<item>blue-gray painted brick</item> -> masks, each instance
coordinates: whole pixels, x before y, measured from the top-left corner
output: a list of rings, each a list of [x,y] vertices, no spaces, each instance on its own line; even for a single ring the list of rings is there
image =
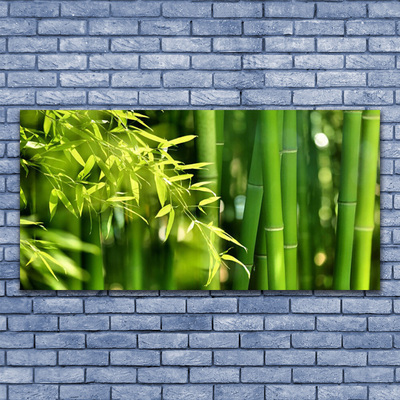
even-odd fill
[[[25,348],[32,348],[34,345],[34,335],[31,333],[0,332],[1,348],[5,349],[10,348],[14,348],[18,349]]]
[[[112,387],[112,399],[125,400],[141,400],[144,398],[150,400],[161,400],[161,387],[152,385],[153,386],[141,385],[136,384],[134,385],[120,385]]]
[[[162,5],[162,13],[164,17],[183,18],[181,17],[196,18],[204,18],[211,17],[211,3],[199,3],[177,2],[168,2]]]
[[[108,365],[108,352],[104,350],[88,350],[84,349],[82,350],[63,350],[59,351],[59,365],[66,365],[64,366],[73,365],[88,365],[101,366]]]
[[[264,77],[262,72],[244,71],[246,72],[219,72],[214,74],[214,84],[215,88],[236,89],[255,88],[260,88],[264,86]]]
[[[134,91],[128,90],[119,90],[106,89],[100,90],[93,91],[89,93],[88,104],[100,104],[104,105],[113,104],[121,104],[134,105],[138,103],[138,93]],[[124,99],[121,103],[121,96]]]
[[[362,90],[344,90],[344,104],[351,105],[388,105],[393,104],[393,92],[390,90],[377,90],[366,89]]]
[[[400,43],[400,38],[387,37],[383,38],[376,38],[374,37],[369,39],[369,50],[373,52],[395,52],[398,50]]]
[[[293,382],[296,383],[341,383],[343,379],[342,378],[342,368],[327,367],[323,368],[299,367],[294,367],[293,370]]]
[[[120,1],[111,3],[111,15],[119,17],[152,17],[160,15],[160,3],[156,2],[121,2]]]
[[[63,3],[61,5],[61,17],[101,17],[109,15],[109,6],[106,2],[102,2],[92,1],[93,2]]]
[[[363,368],[346,368],[344,371],[344,381],[354,383],[361,383],[365,382],[368,383],[376,383],[380,382],[389,383],[394,381],[394,372],[392,368],[372,367],[365,367]]]
[[[110,359],[111,365],[116,365],[139,366],[156,366],[160,365],[160,355],[158,351],[150,350],[112,350],[110,353]]]
[[[272,399],[289,400],[297,399],[306,400],[314,400],[316,397],[316,390],[315,386],[303,385],[266,385],[265,390],[266,399],[274,398]]]
[[[239,368],[225,367],[214,367],[210,368],[202,367],[191,367],[190,370],[190,382],[193,383],[239,383]]]
[[[56,331],[58,328],[58,322],[57,317],[53,316],[43,316],[27,315],[25,316],[12,316],[8,317],[8,327],[10,331]]]
[[[207,38],[162,38],[161,43],[161,47],[162,51],[167,52],[173,52],[180,53],[183,47],[187,52],[211,52],[211,39]]]
[[[38,105],[55,105],[53,104],[61,105],[82,104],[86,104],[86,92],[82,90],[81,91],[71,90],[73,91],[66,90],[58,91],[50,90],[45,91],[37,92],[36,100]]]
[[[109,84],[109,78],[108,73],[96,73],[88,72],[90,73],[83,72],[78,73],[60,73],[60,85],[63,87],[107,87]]]
[[[337,21],[315,20],[306,20],[304,21],[296,21],[294,26],[296,35],[305,36],[309,36],[324,35],[333,36],[344,35],[344,21]],[[337,40],[337,38],[334,39]]]
[[[342,316],[317,316],[317,329],[320,331],[366,331],[367,325],[367,319],[364,317]]]
[[[374,18],[387,18],[400,17],[400,5],[396,2],[390,2],[386,3],[378,2],[376,3],[371,3],[369,6],[369,17]]]
[[[353,69],[372,69],[383,70],[390,69],[394,68],[395,64],[395,60],[393,56],[383,55],[373,55],[369,54],[367,55],[346,55],[346,68]]]
[[[35,19],[31,19],[19,18],[21,19],[14,18],[11,23],[6,19],[0,20],[0,36],[28,35],[34,35],[36,30],[36,26],[37,24]]]
[[[234,53],[241,52],[249,53],[247,52],[261,52],[262,48],[262,38],[213,38],[213,52],[232,52]]]
[[[254,3],[240,3],[234,4],[236,3],[229,4],[229,8],[225,3],[215,3],[213,9],[213,16],[216,18],[233,18],[254,17],[262,17],[262,4]]]
[[[313,38],[298,38],[276,37],[268,37],[264,39],[265,51],[270,52],[282,52],[286,53],[291,52],[313,52],[315,49],[315,42]]]
[[[4,70],[16,69],[17,70],[29,70],[34,68],[35,62],[35,55],[19,55],[13,54],[11,55],[2,55],[0,62],[0,68]]]
[[[317,52],[335,53],[352,52],[358,53],[357,52],[361,53],[366,51],[366,39],[362,38],[317,38]]]
[[[168,350],[162,352],[162,365],[168,365],[175,366],[179,365],[184,366],[206,366],[212,364],[212,351],[192,350]]]
[[[213,387],[208,385],[187,385],[181,386],[183,385],[165,385],[163,388],[163,400],[185,400],[189,399],[204,400],[208,400],[212,398],[213,394]]]
[[[368,326],[370,331],[399,331],[400,329],[400,316],[394,316],[372,317],[368,317]]]
[[[350,20],[346,22],[346,31],[347,35],[355,35],[359,36],[366,35],[364,36],[375,35],[395,35],[395,21],[385,21],[383,24],[382,21],[376,20]],[[371,14],[371,6],[374,4],[370,4],[369,10]],[[382,3],[377,3],[381,9]]]
[[[11,350],[7,352],[7,364],[11,366],[56,366],[57,352],[53,350],[25,350]]]
[[[265,364],[268,365],[280,366],[303,365],[315,365],[316,359],[316,354],[314,351],[304,350],[265,350]]]
[[[317,5],[317,17],[322,18],[333,18],[331,19],[340,18],[359,18],[366,17],[367,10],[366,8],[366,4],[352,3],[342,3],[339,7],[333,3],[325,3],[319,2]]]
[[[156,52],[160,50],[160,39],[151,37],[128,37],[126,38],[115,38],[111,39],[111,51],[116,52]]]
[[[33,369],[24,367],[4,367],[0,369],[0,383],[5,383],[9,384],[14,383],[29,383],[33,381]]]
[[[298,90],[295,90],[293,94],[293,105],[306,105],[310,106],[316,102],[320,102],[323,98],[326,104],[334,105],[338,105],[342,104],[342,94],[341,90],[331,89],[302,89]],[[295,300],[300,300],[299,298]]]
[[[261,385],[239,385],[215,385],[215,400],[241,400],[260,399],[264,398],[264,387]]]
[[[259,105],[263,104],[268,103],[272,105],[289,105],[291,101],[291,92],[288,90],[282,90],[276,89],[268,91],[261,89],[255,89],[253,90],[243,90],[242,95],[242,105]]]
[[[29,314],[31,311],[32,306],[32,302],[31,299],[25,298],[7,298],[3,297],[5,298],[0,298],[0,314],[8,314],[11,309],[15,315],[15,313]],[[0,233],[4,230],[2,229],[1,228]]]
[[[267,20],[269,21],[245,21],[243,25],[244,33],[246,35],[254,35],[258,36],[269,35],[291,35],[293,32],[293,23],[290,21],[273,21]]]
[[[341,348],[341,334],[337,333],[330,333],[310,332],[305,333],[292,333],[292,346],[295,348]]]
[[[189,347],[194,348],[239,348],[239,334],[237,333],[209,332],[211,333],[191,333],[189,336]]]
[[[10,37],[8,40],[8,46],[9,52],[16,53],[38,53],[57,52],[57,38],[53,38],[23,37]]]
[[[87,368],[86,373],[86,382],[89,383],[136,383],[136,370],[131,368],[127,368],[111,367],[105,368],[96,367],[92,368]]]
[[[264,365],[264,352],[260,350],[218,350],[214,352],[214,364],[217,365],[235,366],[246,365],[252,366],[253,365]]]
[[[59,16],[59,3],[41,2],[19,2],[12,2],[10,5],[10,16],[23,17],[55,17]]]
[[[342,385],[338,386],[338,385],[325,386],[319,385],[318,388],[318,400],[335,400],[339,399],[346,400],[352,400],[356,399],[361,400],[367,400],[367,392],[368,390],[366,386],[346,385]]]
[[[133,313],[135,310],[135,299],[120,299],[116,298],[110,299],[90,298],[85,300],[85,312],[90,314],[95,313],[97,314],[102,313]]]
[[[170,105],[185,105],[189,104],[189,92],[185,90],[175,90],[171,99],[171,93],[168,93],[160,91],[145,91],[143,90],[139,92],[139,104],[144,105],[160,105],[165,104],[168,97]],[[167,312],[175,313],[182,312],[181,309],[177,301],[177,308],[173,307],[174,302],[171,302],[169,307],[168,307],[163,311],[161,310],[157,312],[164,313],[169,313]],[[154,312],[152,311],[144,311],[148,308],[146,306],[142,306],[142,312]],[[159,299],[161,304],[163,304],[164,299]],[[155,306],[154,305],[150,305],[150,308]],[[154,307],[157,309],[157,306]]]
[[[208,298],[204,299],[187,299],[187,312],[192,313],[233,313],[237,311],[237,300],[233,298]]]
[[[60,51],[65,52],[104,52],[108,51],[108,39],[94,37],[96,38],[60,38]]]
[[[324,72],[317,72],[317,85],[320,87],[329,87],[342,86],[347,87],[352,86],[359,87],[366,86],[367,81],[366,72],[346,71],[339,71],[341,72],[333,71],[328,71]]]
[[[307,72],[274,72],[270,71],[265,74],[265,86],[273,88],[276,87],[315,87],[315,74]]]
[[[63,367],[52,367],[50,368],[39,368],[35,369],[35,382],[40,383],[83,383],[85,379],[84,374],[84,368],[78,367],[71,367],[67,368]]]
[[[59,19],[55,20],[50,19],[48,20],[38,20],[38,33],[41,35],[82,35],[86,33],[86,25],[85,21],[83,21],[64,19],[63,20]]]
[[[240,93],[235,91],[227,90],[191,90],[191,105],[202,106],[209,104],[214,105],[240,105]]]
[[[212,330],[212,317],[210,316],[184,315],[185,316],[179,315],[181,316],[163,316],[161,324],[162,324],[162,330],[169,331],[182,331],[199,330],[197,331]]]
[[[155,35],[159,36],[170,35],[188,35],[190,32],[190,21],[181,20],[183,21],[175,20],[177,21],[163,20],[158,21],[142,21],[140,28],[140,34],[145,35]]]
[[[32,384],[28,385],[9,385],[9,400],[18,400],[22,399],[27,400],[46,400],[58,397],[58,389],[57,385],[41,385]]]
[[[6,316],[0,316],[0,331],[5,331],[7,326],[7,320]]]
[[[151,367],[149,368],[138,368],[138,382],[143,383],[188,383],[188,368],[164,367],[155,368]]]
[[[98,333],[92,333],[88,334],[86,340],[88,348],[135,348],[137,341],[136,334],[131,333],[111,332],[102,332]]]
[[[243,69],[268,69],[270,70],[275,69],[290,69],[292,66],[292,57],[289,55],[243,55]]]
[[[189,69],[189,55],[173,55],[161,54],[159,55],[140,55],[140,65],[142,69]]]
[[[148,330],[159,330],[161,327],[161,318],[158,316],[131,315],[130,315],[126,315],[122,316],[111,316],[111,330],[133,330],[137,331]]]
[[[391,335],[387,333],[373,333],[367,332],[369,333],[347,334],[343,334],[343,347],[347,349],[362,349],[391,348],[393,340]]]
[[[59,314],[82,313],[83,311],[83,301],[80,299],[72,299],[42,298],[38,298],[33,300],[33,309],[34,313],[39,314]]]
[[[60,399],[64,400],[75,399],[87,399],[106,400],[110,399],[110,391],[111,389],[109,385],[95,384],[89,384],[81,385],[60,385]]]
[[[396,366],[400,365],[400,351],[396,350],[383,350],[375,351],[377,350],[373,350],[368,352],[368,364],[371,365],[383,365],[392,366],[390,365]]]
[[[35,335],[35,344],[36,348],[43,349],[48,349],[52,348],[56,349],[63,348],[67,348],[76,349],[85,347],[85,335],[81,333],[68,333],[46,334],[42,334],[40,333]]]
[[[324,298],[312,299],[300,298],[296,298],[291,300],[291,311],[295,313],[340,313],[340,299],[329,298],[323,299]]]
[[[317,351],[317,364],[325,366],[367,366],[367,352],[352,351],[336,350],[328,350],[324,351]]]
[[[368,75],[368,85],[374,87],[388,87],[399,86],[400,84],[400,75],[398,71],[373,71],[375,72],[370,72]]]
[[[241,369],[241,381],[247,383],[290,383],[291,379],[291,368],[277,368],[255,367],[246,367]]]
[[[294,64],[296,68],[305,69],[339,69],[343,68],[344,62],[344,55],[326,55],[318,54],[316,55],[295,55],[294,60]]]
[[[390,314],[392,310],[392,303],[390,300],[380,299],[342,299],[342,307],[343,313],[364,314]]]
[[[286,333],[272,333],[259,332],[255,333],[247,333],[241,334],[240,339],[240,346],[243,348],[290,348],[290,334]]]
[[[272,17],[289,19],[294,18],[314,18],[314,4],[308,3],[299,2],[296,4],[287,3],[280,1],[282,2],[267,2],[264,6],[264,17]]]
[[[138,21],[131,19],[124,19],[126,20],[118,19],[112,19],[110,18],[106,19],[91,19],[89,22],[89,35],[111,35],[115,36],[120,35],[134,35],[138,34]]]
[[[289,310],[289,299],[276,297],[272,298],[258,297],[260,298],[239,298],[239,312],[242,313],[287,313]]]
[[[210,70],[239,70],[241,67],[241,60],[240,56],[232,55],[211,55],[192,55],[192,65],[193,69]],[[189,61],[187,58],[187,66],[189,65]],[[186,66],[186,60],[184,64]],[[180,57],[185,57],[184,55]],[[143,67],[143,64],[140,65]]]
[[[128,73],[126,72],[122,72],[114,73],[111,78],[111,85],[114,87],[124,87],[122,88],[131,87],[159,87],[161,80],[161,76],[160,72],[150,71],[147,72],[143,71],[133,71]],[[165,74],[164,76],[164,86],[165,84]],[[175,71],[170,73],[175,74]]]
[[[57,77],[55,73],[45,72],[10,72],[8,75],[8,86],[11,87],[57,87]]]
[[[87,64],[87,59],[86,55],[81,55],[75,54],[71,55],[61,54],[57,54],[53,55],[38,55],[38,69],[41,70],[82,70],[86,68]]]
[[[188,345],[188,335],[179,333],[151,333],[147,334],[138,334],[138,348],[151,349],[186,348]]]
[[[196,71],[189,71],[184,71],[186,72],[178,71],[172,71],[163,73],[163,81],[164,87],[181,88],[204,87],[212,87],[212,73],[208,72]],[[158,80],[154,86],[155,87],[160,86],[160,78],[158,73]]]
[[[134,54],[124,55],[126,54],[98,54],[89,56],[89,65],[90,69],[98,70],[109,69],[113,70],[138,69],[138,56]]]
[[[263,330],[263,316],[237,316],[233,315],[231,316],[214,316],[213,324],[214,330],[219,331],[254,331]]]
[[[231,36],[240,35],[242,31],[242,25],[241,21],[231,20],[193,20],[192,23],[192,27],[193,35],[197,35],[200,36],[204,35],[206,36],[210,35],[215,36],[224,36],[228,35]]]
[[[279,331],[283,330],[306,331],[315,329],[315,317],[313,316],[287,315],[282,315],[278,316],[265,316],[265,330],[272,331],[278,330]]]
[[[74,330],[85,330],[89,331],[108,330],[109,328],[109,316],[81,315],[76,315],[72,316],[60,316],[60,329],[65,331]]]
[[[6,222],[7,226],[19,226],[20,224],[20,213],[17,211],[8,211],[6,214]],[[16,149],[12,148],[9,148],[12,146],[9,146],[15,144],[18,146],[14,146],[19,148],[19,143],[8,143],[7,148],[7,155],[9,156],[16,157],[18,156],[14,153]],[[12,155],[9,155],[10,152],[12,152]]]

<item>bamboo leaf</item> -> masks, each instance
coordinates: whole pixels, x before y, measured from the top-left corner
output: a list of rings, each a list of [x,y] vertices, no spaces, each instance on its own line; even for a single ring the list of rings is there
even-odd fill
[[[173,208],[172,208],[170,213],[166,230],[166,233],[164,243],[168,238],[170,233],[173,225],[175,216],[175,212]]]
[[[24,207],[28,206],[27,205],[27,202],[26,197],[22,188],[20,188],[20,198],[22,202]]]
[[[208,228],[218,236],[225,240],[229,241],[243,248],[245,248],[245,246],[244,246],[237,241],[237,240],[220,228],[214,226],[210,224],[207,224]]]
[[[169,182],[173,182],[185,180],[190,179],[193,177],[193,174],[181,174],[183,175],[178,175],[171,177],[169,177],[167,178]]]
[[[77,217],[76,211],[75,210],[71,203],[66,196],[63,191],[56,189],[52,189],[56,191],[56,194],[61,201],[67,209],[69,211],[74,215]]]
[[[175,139],[167,141],[163,143],[162,147],[165,148],[188,142],[192,140],[198,136],[196,135],[187,135],[185,136],[179,137]]]
[[[54,216],[57,208],[58,200],[57,189],[53,189],[51,192],[49,201],[50,219],[51,220]]]
[[[190,186],[191,190],[193,188],[196,188],[204,186],[209,184],[213,182],[209,181],[202,181],[204,182],[199,182],[195,183]]]
[[[167,189],[164,180],[157,175],[155,175],[154,178],[156,186],[157,193],[159,200],[160,203],[162,207],[164,206],[167,198]]]
[[[187,230],[187,234],[188,233],[194,228],[195,222],[196,221],[192,221],[189,226]]]
[[[83,207],[84,203],[83,194],[83,189],[84,189],[83,185],[79,184],[77,184],[75,194],[76,194],[76,198],[77,208],[80,216],[82,216]]]
[[[115,196],[108,199],[106,200],[109,202],[121,202],[125,201],[136,200],[136,197],[134,196]]]
[[[172,208],[173,209],[171,204],[169,204],[165,206],[157,213],[156,218],[158,218],[166,215],[171,212]]]
[[[198,163],[189,164],[183,165],[178,167],[179,170],[196,169],[200,169],[204,167],[213,164],[209,162],[200,162]]]
[[[87,177],[95,164],[95,157],[92,155],[90,155],[87,160],[82,170],[78,175],[78,179],[83,179]]]
[[[213,196],[215,197],[211,197],[200,201],[199,206],[201,206],[201,207],[212,203],[218,201],[220,198],[220,196]]]
[[[212,269],[211,270],[209,274],[208,280],[206,284],[207,287],[211,282],[215,275],[218,271],[221,264],[219,260],[220,259],[217,259],[214,264]]]
[[[76,149],[77,148],[73,148],[69,150],[71,154],[74,158],[81,166],[85,167],[85,162],[79,153]]]
[[[50,112],[48,109],[45,113],[44,121],[43,126],[43,130],[45,134],[45,137],[47,137],[47,136],[50,131],[51,126],[52,122],[52,118],[49,117]]]
[[[223,260],[232,261],[242,266],[245,270],[249,278],[250,278],[250,273],[247,267],[241,261],[234,257],[228,254],[225,254],[221,255],[221,257]]]
[[[46,268],[50,271],[51,275],[58,281],[58,279],[52,269],[49,264],[46,260],[43,255],[47,254],[45,253],[44,252],[42,256],[42,251],[41,253],[40,251],[39,256],[44,264],[45,264]]]
[[[137,134],[138,134],[150,140],[160,143],[165,143],[165,139],[149,133],[142,130],[137,130],[135,129],[134,133]]]
[[[130,182],[133,196],[134,196],[137,204],[139,207],[140,192],[139,185],[138,181],[137,181],[131,177],[130,178]]]

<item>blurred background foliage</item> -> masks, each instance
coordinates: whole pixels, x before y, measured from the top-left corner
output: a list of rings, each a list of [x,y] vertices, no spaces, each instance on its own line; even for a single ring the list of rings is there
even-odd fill
[[[52,219],[49,209],[52,187],[44,173],[46,162],[54,169],[66,153],[56,153],[38,165],[28,165],[38,150],[37,146],[30,147],[26,132],[21,141],[21,287],[25,289],[108,289],[113,290],[206,289],[209,250],[199,229],[191,229],[191,220],[185,217],[183,212],[176,212],[174,223],[166,240],[168,217],[155,218],[161,207],[157,187],[143,170],[143,181],[140,186],[140,201],[133,209],[137,214],[128,216],[126,209],[112,206],[112,213],[104,208],[101,219],[86,210],[79,214],[79,205],[67,203],[58,193],[57,208]],[[340,169],[343,117],[343,111],[311,111],[311,133],[308,160],[308,174],[313,184],[307,196],[315,276],[314,288],[319,289],[331,289],[335,247],[335,232]],[[234,237],[239,239],[246,196],[247,178],[256,129],[257,110],[227,110],[224,115],[225,120],[220,212],[220,227]],[[152,129],[153,135],[170,140],[186,135],[195,135],[194,112],[190,110],[150,111],[139,111],[148,118],[142,120]],[[380,222],[380,189],[377,181],[371,286],[372,290],[379,288]],[[44,111],[21,111],[21,128],[44,137],[51,127]],[[168,148],[168,153],[175,160],[190,164],[198,162],[196,154],[196,139]],[[97,111],[87,111],[89,120],[108,130],[115,128],[108,113]],[[222,264],[218,272],[222,289],[232,289],[232,262]],[[201,213],[196,207],[199,197],[186,192],[183,197],[190,210],[200,219]],[[123,165],[114,164],[112,175],[125,180],[126,170]],[[74,157],[69,157],[70,167],[76,175],[82,168]],[[74,197],[72,186],[64,183],[63,190],[68,200]],[[91,183],[95,185],[101,171],[89,174]],[[31,238],[40,252],[32,259]],[[234,247],[231,242],[224,242],[221,251]],[[230,253],[237,256],[237,245]],[[75,216],[71,214],[70,206],[75,207]],[[71,124],[82,123],[69,118]],[[139,214],[147,220],[148,224],[141,220]],[[196,183],[196,172],[191,182]],[[24,168],[24,160],[29,161]]]

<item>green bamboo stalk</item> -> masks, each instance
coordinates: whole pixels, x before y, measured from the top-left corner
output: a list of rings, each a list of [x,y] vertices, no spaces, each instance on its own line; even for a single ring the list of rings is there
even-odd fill
[[[269,290],[285,290],[286,286],[284,252],[284,243],[281,192],[281,180],[280,161],[279,144],[278,115],[277,111],[273,110],[265,110],[260,112],[260,127],[262,154],[262,170],[263,176],[266,223],[265,225],[267,244]]]
[[[375,196],[377,173],[377,166],[379,155],[379,137],[380,111],[376,110],[363,111],[362,122],[362,135],[360,153],[360,163],[358,183],[357,204],[355,219],[355,224],[352,273],[351,280],[351,290],[370,290],[371,259],[372,239],[374,227],[374,218]]]
[[[297,122],[295,110],[284,110],[283,132],[282,163],[282,200],[284,231],[284,240],[286,287],[289,290],[298,290],[297,257]]]
[[[265,227],[266,220],[265,213],[265,206],[263,201],[260,218],[260,222],[258,227],[257,236],[255,247],[254,258],[254,265],[250,280],[249,289],[260,290],[269,290],[268,278],[267,247],[267,243]]]
[[[305,110],[298,110],[297,115],[298,145],[297,170],[297,190],[299,210],[299,227],[298,242],[299,250],[298,254],[299,258],[299,288],[306,290],[313,289],[314,282],[313,257],[312,245],[310,235],[310,225],[308,204],[309,204],[308,198],[309,190],[307,164],[308,166],[307,157],[309,153],[308,148],[309,122],[309,111]]]
[[[83,288],[87,290],[104,290],[104,285],[103,262],[102,255],[96,255],[84,252],[82,252],[81,255],[82,263],[82,267],[88,272],[90,277],[88,281],[84,282]],[[89,216],[84,213],[81,220],[81,237],[83,242],[95,244],[101,249],[100,228],[100,222],[98,216],[93,216],[92,221]]]
[[[144,286],[144,278],[145,272],[143,256],[143,252],[144,222],[137,217],[132,217],[125,227],[125,232],[127,244],[127,256],[125,290],[142,290],[146,289]]]
[[[351,268],[353,241],[357,194],[357,185],[361,127],[361,123],[362,111],[345,111],[344,115],[341,164],[337,224],[336,239],[335,262],[333,280],[333,288],[336,290],[350,290]]]
[[[277,121],[278,125],[279,141],[279,149],[280,153],[282,153],[283,145],[283,134],[284,116],[284,110],[277,110]]]
[[[221,186],[222,170],[223,160],[224,138],[224,110],[216,110],[215,113],[216,135],[216,148],[217,166],[218,180],[217,184],[218,194],[219,196],[221,193]]]
[[[207,162],[212,163],[205,168],[200,170],[198,175],[200,179],[211,183],[207,186],[218,195],[218,169],[216,129],[216,119],[214,110],[195,110],[194,115],[196,133],[198,134],[197,143],[197,153],[199,162]],[[219,225],[219,207],[207,207],[207,215],[204,219],[208,222],[213,222],[214,227]],[[207,290],[220,290],[219,272],[217,272],[212,281],[208,286],[203,289]],[[212,239],[215,247],[219,247],[219,239],[213,235]],[[206,272],[206,276],[208,276],[208,272],[212,265],[207,265]]]
[[[241,244],[246,247],[247,251],[241,247],[239,250],[238,258],[251,272],[254,262],[254,252],[256,244],[257,233],[259,224],[263,193],[263,180],[261,166],[261,141],[259,129],[256,129],[256,133],[252,155],[246,193],[246,200],[239,240]],[[249,282],[249,278],[242,265],[235,265],[233,280],[233,290],[244,290],[248,289]]]

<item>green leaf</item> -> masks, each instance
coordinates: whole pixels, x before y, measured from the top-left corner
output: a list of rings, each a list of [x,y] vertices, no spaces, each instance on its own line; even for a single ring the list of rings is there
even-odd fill
[[[50,219],[50,220],[54,217],[57,207],[59,197],[58,197],[57,193],[57,189],[53,189],[51,192],[49,201]]]
[[[162,207],[164,206],[167,198],[167,190],[165,182],[162,178],[157,175],[155,175],[154,178],[156,186],[157,194],[158,195],[159,201]]]
[[[140,190],[138,181],[137,181],[130,176],[130,181],[132,193],[135,198],[137,204],[139,207],[140,194]]]
[[[225,240],[229,241],[243,248],[245,248],[245,246],[244,246],[238,242],[238,241],[223,230],[222,229],[209,224],[208,223],[208,228],[218,236]]]
[[[91,171],[93,167],[95,164],[95,157],[92,155],[90,155],[87,160],[82,170],[78,175],[78,179],[82,180],[82,179],[86,178]]]
[[[211,282],[215,275],[218,271],[221,264],[219,260],[217,259],[214,264],[214,265],[209,274],[208,280],[206,284],[207,287]]]
[[[27,202],[26,197],[22,188],[20,188],[20,196],[21,202],[22,202],[24,207],[28,206],[27,205]]]
[[[149,133],[142,130],[135,130],[134,133],[137,134],[138,134],[146,138],[159,143],[165,143],[165,139]]]
[[[163,143],[162,147],[165,148],[188,142],[192,140],[198,136],[196,135],[188,135],[180,137],[179,137],[175,139],[167,141],[164,143]]]
[[[69,211],[74,215],[77,217],[77,215],[74,208],[71,203],[66,196],[63,191],[56,189],[52,189],[55,190],[58,197],[67,209]]]
[[[249,278],[250,278],[250,273],[248,269],[245,264],[244,265],[241,261],[234,257],[228,254],[224,254],[220,257],[224,260],[231,261],[237,263],[242,266],[245,270]]]
[[[50,116],[50,112],[52,111],[47,110],[45,113],[44,121],[43,125],[43,129],[46,137],[50,131],[50,130],[52,123],[52,119]]]
[[[219,200],[221,198],[218,196],[213,196],[215,197],[211,197],[200,201],[199,205],[200,207],[203,206],[210,204]]]
[[[206,166],[213,164],[214,163],[206,162],[200,162],[198,163],[189,164],[183,165],[178,167],[179,170],[196,169],[201,169]]]
[[[83,206],[84,205],[83,192],[84,188],[83,185],[77,183],[75,195],[76,193],[76,198],[77,208],[80,216],[82,216]]]
[[[164,243],[168,238],[170,233],[173,225],[175,216],[175,212],[173,208],[172,208],[170,212],[170,213],[167,225],[165,238]]]
[[[39,256],[46,267],[54,278],[58,281],[58,279],[52,269],[49,264],[44,257],[45,255],[48,256],[46,253],[39,252]]]
[[[190,186],[191,190],[193,188],[196,188],[204,186],[209,184],[213,182],[209,181],[202,181],[204,182],[199,182],[195,183]]]
[[[167,178],[169,182],[183,181],[184,180],[191,179],[193,176],[193,174],[181,174],[183,175],[178,175],[171,177],[169,177]]]
[[[165,206],[157,213],[156,218],[158,218],[166,215],[171,212],[172,208],[173,209],[171,204],[169,204]]]
[[[77,148],[73,148],[69,150],[71,154],[74,158],[81,166],[85,167],[85,162],[79,153],[76,149]]]
[[[101,170],[109,181],[113,184],[115,185],[116,183],[116,181],[110,170],[107,167],[103,161],[98,157],[96,159],[97,163]]]
[[[136,197],[132,196],[115,196],[108,199],[106,200],[109,202],[121,202],[125,201],[136,200]]]

